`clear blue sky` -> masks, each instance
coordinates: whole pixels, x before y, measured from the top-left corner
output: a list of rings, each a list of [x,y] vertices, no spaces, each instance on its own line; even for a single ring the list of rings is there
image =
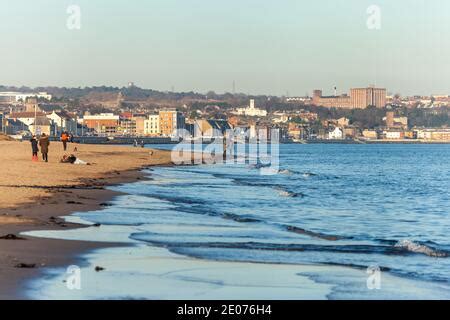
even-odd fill
[[[336,84],[340,92],[346,92],[349,88],[374,84],[388,88],[389,92],[407,94],[450,94],[450,0],[316,0],[312,1],[288,0],[74,0],[0,0],[0,43],[2,62],[0,73],[0,84],[37,86],[54,85],[60,86],[125,85],[131,80],[141,87],[168,90],[173,86],[176,91],[231,91],[235,79],[237,91],[253,94],[303,95],[315,88],[321,88],[328,94]],[[81,31],[69,31],[66,27],[67,7],[74,3],[81,7]],[[379,5],[382,13],[381,30],[368,30],[366,9],[373,4]]]

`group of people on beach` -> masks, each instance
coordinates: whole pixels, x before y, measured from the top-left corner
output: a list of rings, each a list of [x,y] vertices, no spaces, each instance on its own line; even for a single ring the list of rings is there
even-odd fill
[[[38,159],[38,154],[40,149],[43,161],[48,162],[48,156],[50,143],[49,136],[44,133],[38,138],[35,134],[30,140],[32,151],[32,161],[37,163]],[[73,142],[73,135],[69,134],[69,133],[65,131],[61,133],[60,139],[63,144],[64,151],[67,151],[67,142]]]
[[[49,138],[44,132],[39,139],[38,139],[34,134],[30,140],[32,148],[32,161],[36,162],[38,161],[38,157],[39,147],[41,152],[43,161],[48,162],[48,155],[49,147],[50,143]]]
[[[138,140],[135,139],[133,145],[135,148],[136,148],[140,146],[142,148],[146,147],[145,146],[145,143],[142,139],[140,143],[139,144]]]

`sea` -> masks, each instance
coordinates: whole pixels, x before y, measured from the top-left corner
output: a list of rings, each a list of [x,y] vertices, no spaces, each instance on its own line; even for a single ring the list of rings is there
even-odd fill
[[[360,144],[280,144],[277,165],[268,175],[267,165],[256,162],[245,152],[237,154],[241,161],[226,163],[154,167],[144,171],[149,179],[110,188],[122,192],[103,210],[75,213],[66,220],[93,225],[85,229],[61,231],[38,231],[26,233],[31,236],[90,241],[104,241],[124,244],[81,254],[77,266],[44,270],[39,278],[29,281],[26,295],[35,299],[325,299],[450,299],[450,145]],[[81,285],[69,287],[68,282],[74,281],[73,268],[78,268]],[[171,145],[153,145],[148,148],[171,149]]]

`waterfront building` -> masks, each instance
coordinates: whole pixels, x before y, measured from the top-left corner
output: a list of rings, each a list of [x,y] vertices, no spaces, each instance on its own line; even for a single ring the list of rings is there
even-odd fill
[[[50,120],[45,116],[41,116],[43,117],[38,117],[28,126],[29,130],[32,134],[40,136],[40,135],[45,134],[48,136],[52,135],[52,124]]]
[[[12,113],[6,116],[10,119],[18,120],[19,121],[23,123],[27,126],[29,126],[34,123],[35,119],[35,118],[46,117],[46,113],[42,112],[19,112],[15,113]]]
[[[343,131],[344,137],[349,138],[356,138],[356,137],[358,134],[358,128],[353,126],[347,126],[343,128]]]
[[[16,119],[5,118],[3,124],[4,122],[4,127],[2,131],[4,133],[10,135],[15,135],[21,132],[29,132],[29,127],[22,122]]]
[[[92,115],[88,114],[83,116],[83,123],[87,128],[92,129],[99,134],[112,135],[116,134],[118,129],[120,120],[120,116],[112,113],[100,113],[102,114]]]
[[[132,122],[133,120],[135,124],[135,131],[136,135],[145,135],[145,120],[147,120],[147,115],[143,114],[133,114],[132,118]]]
[[[194,137],[202,137],[208,139],[223,137],[227,130],[231,130],[232,128],[228,121],[224,120],[196,120],[195,124],[195,128]]]
[[[168,137],[173,137],[181,135],[181,131],[185,129],[185,118],[183,114],[176,109],[167,109],[159,112],[160,129],[161,135]]]
[[[67,131],[71,133],[76,133],[77,129],[77,124],[76,117],[68,112],[63,110],[53,110],[52,113],[46,115],[49,120],[54,123],[56,127],[57,133],[60,133],[64,131]]]
[[[378,132],[375,130],[371,130],[365,129],[367,130],[363,130],[362,135],[364,138],[369,139],[374,139],[372,140],[378,139]]]
[[[136,134],[136,122],[131,118],[127,118],[129,117],[124,118],[120,117],[118,129],[117,127],[117,133],[121,135],[131,136],[135,136]]]
[[[153,136],[157,136],[161,135],[160,124],[160,119],[159,114],[152,114],[154,115],[149,115],[145,121],[144,119],[144,135]]]
[[[412,130],[407,130],[409,131],[405,131],[404,136],[407,139],[417,139],[417,132],[416,132]]]
[[[414,130],[416,133],[418,139],[430,140],[441,141],[450,141],[450,129],[441,129],[428,128],[424,129],[418,129]]]
[[[383,130],[383,134],[385,138],[386,139],[391,140],[395,140],[404,139],[405,137],[405,132],[402,130],[385,130],[384,132]]]
[[[293,123],[289,123],[288,125],[287,132],[288,136],[291,138],[295,139],[304,140],[308,138],[308,129],[307,125]]]
[[[338,127],[337,126],[334,130],[328,133],[328,138],[332,140],[341,139],[345,138],[344,137],[344,135],[343,130]]]

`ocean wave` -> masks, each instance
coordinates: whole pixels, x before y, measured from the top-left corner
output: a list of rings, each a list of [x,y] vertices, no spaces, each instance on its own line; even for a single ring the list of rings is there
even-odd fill
[[[247,178],[241,178],[233,177],[232,179],[233,184],[240,186],[257,187],[267,187],[271,188],[275,187],[283,187],[282,185],[278,184],[271,183],[267,181],[263,180],[260,180],[260,182],[253,180],[255,179]]]
[[[305,179],[306,178],[317,176],[318,175],[311,172],[303,172],[302,175]]]
[[[304,194],[302,193],[297,193],[289,190],[283,187],[274,187],[275,190],[278,191],[278,194],[283,197],[292,197],[290,198],[304,197]]]
[[[287,175],[300,175],[305,178],[313,177],[317,176],[317,174],[310,172],[303,172],[290,169],[281,169],[277,172],[280,174]]]
[[[401,248],[406,250],[410,252],[424,254],[431,257],[448,257],[448,255],[446,252],[440,251],[422,244],[409,240],[399,240],[395,245],[396,248]]]
[[[258,164],[253,164],[249,165],[249,168],[252,169],[259,169],[271,167],[271,164],[257,163]]]
[[[285,226],[285,227],[287,231],[299,234],[306,235],[312,237],[330,241],[336,241],[340,240],[345,239],[344,237],[336,235],[332,235],[315,232],[301,228],[294,226],[293,226],[287,225],[289,226]]]
[[[160,235],[145,232],[143,233],[135,233],[130,236],[131,239],[145,242],[155,246],[167,248],[172,251],[189,248],[192,249],[227,249],[242,250],[284,252],[328,252],[333,253],[372,254],[399,254],[399,252],[393,248],[388,246],[360,245],[327,245],[307,244],[285,243],[277,243],[250,241],[246,242],[224,241],[202,241],[200,238],[199,241],[185,241],[184,239],[168,241],[161,240]]]
[[[223,213],[222,216],[225,219],[232,220],[237,222],[246,223],[250,223],[261,222],[261,220],[246,216],[238,215],[237,214]]]
[[[288,175],[298,174],[299,173],[293,170],[287,169],[280,169],[278,172],[279,174]]]
[[[174,196],[158,193],[141,192],[139,195],[157,199],[158,200],[166,201],[173,204],[177,204],[198,205],[204,205],[208,204],[208,201],[202,199],[196,198],[192,198],[180,196]]]

